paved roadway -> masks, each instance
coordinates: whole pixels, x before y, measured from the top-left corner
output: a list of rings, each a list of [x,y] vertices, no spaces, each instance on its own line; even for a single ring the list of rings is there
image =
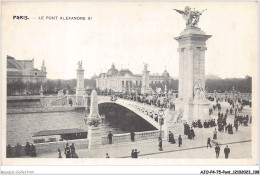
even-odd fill
[[[104,145],[101,149],[93,150],[84,149],[76,150],[76,152],[80,158],[104,158],[107,152],[111,158],[130,158],[131,150],[134,149],[138,149],[140,151],[139,158],[204,158],[215,159],[215,154],[214,147],[210,148],[206,148],[207,138],[209,137],[213,138],[213,132],[214,128],[194,128],[196,136],[194,140],[190,140],[186,138],[183,138],[183,145],[179,148],[177,143],[175,144],[171,144],[165,140],[163,142],[163,151],[158,151],[158,143],[157,139],[148,140],[135,142],[121,143],[109,145]],[[235,159],[241,158],[246,159],[251,158],[251,126],[250,123],[248,127],[244,126],[240,126],[237,133],[234,128],[234,134],[231,135],[227,133],[218,133],[217,141],[221,144],[220,159],[224,158],[224,149],[226,144],[228,144],[231,150],[230,154],[230,158]],[[45,153],[37,155],[37,157],[48,158],[55,158],[59,155],[56,151],[51,153]],[[233,124],[234,115],[229,115],[227,121]],[[251,114],[251,111],[249,109],[245,109],[243,114]],[[215,111],[212,117],[216,118],[217,111]],[[223,110],[227,109],[223,104],[222,109]],[[61,157],[66,157],[63,153]],[[177,142],[177,138],[175,135],[175,139]],[[61,150],[64,151],[64,149]]]

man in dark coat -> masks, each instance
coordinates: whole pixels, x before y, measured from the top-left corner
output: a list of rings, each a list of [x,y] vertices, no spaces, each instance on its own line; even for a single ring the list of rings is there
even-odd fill
[[[179,148],[182,144],[182,139],[180,134],[178,140],[179,144]]]
[[[36,150],[34,145],[32,144],[31,143],[30,150],[30,156],[32,157],[36,157]]]
[[[217,131],[215,127],[215,130],[213,132],[213,139],[217,139]]]
[[[16,157],[20,157],[21,151],[21,146],[18,142],[17,145],[16,144],[15,149]]]
[[[163,151],[162,146],[162,138],[159,138],[159,143],[158,148],[159,146],[158,150],[160,151]]]
[[[215,148],[216,156],[217,159],[219,156],[220,148],[218,144],[217,144]]]
[[[236,130],[237,132],[238,130],[238,121],[236,121],[234,122],[234,126]]]
[[[189,127],[188,134],[188,139],[192,140],[190,139],[192,139],[192,135],[191,130]]]
[[[26,142],[25,149],[26,152],[26,156],[29,156],[30,154],[30,146],[29,142]]]
[[[71,158],[71,153],[70,148],[68,143],[67,142],[64,153],[66,156],[66,158]]]
[[[71,158],[78,158],[77,153],[76,155],[74,143],[72,143],[71,147],[70,145],[71,154]]]
[[[229,149],[227,144],[225,150],[224,148],[225,159],[229,159],[228,158],[230,151],[230,147]]]
[[[203,127],[200,120],[198,120],[198,128],[202,128]]]
[[[108,135],[109,143],[110,144],[112,144],[112,139],[113,135],[111,131],[110,130]]]
[[[132,143],[133,141],[134,143],[135,135],[135,134],[132,130],[130,133]]]
[[[136,158],[134,157],[135,155],[134,148],[133,150],[132,148],[131,156],[132,158]]]
[[[211,141],[210,136],[207,140],[207,149],[209,145],[211,149]]]
[[[170,130],[168,135],[169,139],[169,140],[167,141],[172,142],[172,132]]]
[[[138,154],[141,153],[139,152],[141,151],[137,152],[137,149],[135,149],[134,154],[134,158],[138,158]]]
[[[194,141],[195,135],[195,133],[192,127],[191,128],[190,133],[191,133],[191,137]]]
[[[171,136],[172,140],[171,138],[171,144],[175,144],[176,142],[174,138],[173,132],[172,134],[171,132],[172,138]]]
[[[7,158],[11,158],[12,157],[12,153],[10,144],[8,144],[6,152],[6,156]]]

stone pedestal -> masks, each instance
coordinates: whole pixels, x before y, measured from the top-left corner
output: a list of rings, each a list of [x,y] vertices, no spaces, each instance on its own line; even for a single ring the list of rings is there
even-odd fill
[[[193,105],[193,120],[196,120],[201,119],[202,121],[206,120],[210,120],[211,118],[209,114],[210,102],[209,104],[208,100],[194,100]]]
[[[88,133],[88,138],[89,142],[88,149],[97,149],[101,148],[102,144],[101,130],[100,127],[95,127],[91,126],[90,128],[89,126]]]
[[[174,39],[179,43],[178,53],[179,51],[179,81],[178,94],[178,98],[175,105],[177,110],[183,110],[183,121],[190,123],[194,120],[200,119],[204,120],[204,119],[208,118],[209,103],[206,99],[194,100],[194,96],[195,94],[194,89],[197,84],[199,84],[200,90],[204,92],[205,90],[205,58],[206,44],[206,40],[212,36],[210,35],[206,35],[200,28],[192,26],[194,27],[188,27],[182,32],[180,36]]]
[[[96,149],[100,148],[102,144],[101,129],[100,127],[103,125],[99,124],[97,126],[93,126],[94,124],[93,122],[91,127],[90,125],[89,127],[88,134],[89,144],[88,149]],[[99,114],[98,106],[98,102],[97,93],[94,89],[91,94],[91,100],[90,113],[88,117],[88,121],[91,122],[97,121],[101,122],[101,118]]]

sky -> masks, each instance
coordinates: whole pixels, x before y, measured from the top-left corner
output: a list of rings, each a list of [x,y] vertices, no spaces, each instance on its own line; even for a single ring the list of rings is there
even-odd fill
[[[248,75],[252,76],[257,69],[257,35],[257,2],[251,2],[151,2],[133,3],[121,2],[114,3],[82,2],[73,3],[69,2],[4,2],[2,12],[2,60],[6,60],[6,55],[12,56],[19,60],[35,58],[35,67],[40,69],[43,59],[47,68],[47,79],[71,79],[76,77],[77,62],[82,60],[85,71],[85,78],[89,78],[96,74],[107,71],[114,62],[117,69],[128,68],[134,73],[141,74],[143,63],[148,63],[149,73],[162,73],[166,68],[172,77],[177,77],[179,67],[178,44],[174,37],[178,37],[185,27],[185,22],[181,15],[172,9],[183,10],[187,5],[200,11],[207,9],[200,18],[199,27],[207,34],[213,36],[206,42],[207,50],[205,56],[205,69],[206,75],[213,74],[223,78],[242,78]],[[68,16],[92,17],[92,20],[59,20],[60,17]],[[17,15],[29,16],[30,20],[22,20],[12,19]],[[58,20],[48,20],[46,16],[58,16]],[[40,20],[39,16],[44,16],[44,20]]]

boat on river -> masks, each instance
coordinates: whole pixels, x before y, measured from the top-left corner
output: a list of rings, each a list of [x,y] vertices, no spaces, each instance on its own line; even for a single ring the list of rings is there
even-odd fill
[[[88,132],[86,130],[78,128],[74,128],[72,129],[68,129],[50,130],[43,130],[36,133],[32,136],[33,138],[33,142],[36,143],[57,142],[56,141],[70,140],[85,139],[87,138],[87,134]]]

